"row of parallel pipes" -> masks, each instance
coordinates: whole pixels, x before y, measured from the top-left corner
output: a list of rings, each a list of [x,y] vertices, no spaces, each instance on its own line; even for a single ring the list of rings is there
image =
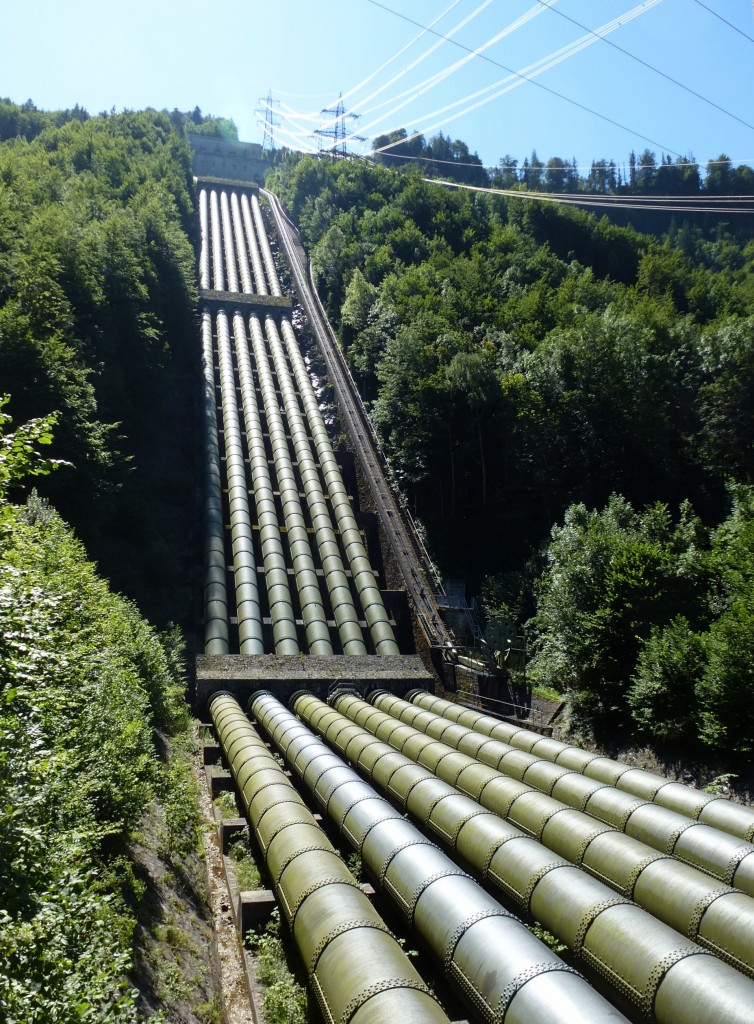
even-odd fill
[[[386,1024],[397,1020],[409,1024],[449,1024],[448,1018],[329,841],[234,698],[226,693],[214,694],[210,704],[211,717],[290,932],[305,965],[324,1019],[332,1024]]]
[[[367,654],[358,611],[346,572],[347,564],[374,650],[380,656],[400,653],[294,331],[286,317],[279,328],[271,315],[266,318],[264,335],[257,315],[248,319],[253,359],[242,313],[232,307],[233,337],[228,331],[228,314],[221,309],[215,316],[230,510],[232,559],[237,599],[240,653],[265,653],[254,551],[254,529],[258,525],[275,654],[291,655],[299,652],[296,621],[281,535],[286,534],[309,654],[333,653],[325,602],[328,597],[343,654]],[[200,285],[231,293],[283,295],[257,196],[223,189],[200,190]],[[225,529],[218,525],[218,488],[213,469],[207,469],[207,537],[205,621],[205,654],[229,653],[227,595],[223,606],[224,571],[218,549]],[[321,592],[295,476],[294,459],[298,464],[323,572]],[[205,403],[214,398],[214,358],[207,341],[209,311],[203,311]],[[205,456],[219,465],[219,443],[208,411]],[[245,439],[257,520],[252,522],[243,444]],[[256,387],[261,391],[268,436],[260,418]],[[283,523],[279,520],[275,500],[276,488],[281,496]],[[242,395],[243,425],[235,392],[238,386]],[[274,484],[267,462],[271,453],[277,480]]]
[[[226,311],[220,309],[216,317],[223,422],[234,578],[235,580],[240,649],[243,654],[263,653],[262,621],[257,581],[256,566],[242,432],[237,397],[228,321]],[[254,435],[247,416],[246,437],[252,450]],[[259,481],[255,478],[254,484],[258,507],[260,500]],[[254,464],[252,457],[252,474],[256,477]],[[264,466],[265,473],[267,469],[265,457]]]
[[[506,1021],[526,1024],[617,1024],[626,1019],[514,917],[383,799],[272,695],[258,692],[249,702],[252,714],[314,799],[360,856],[364,867],[443,967],[446,980],[458,989],[475,1015],[489,1024]]]
[[[529,753],[501,739],[513,728],[496,720],[481,731],[476,728],[476,713],[460,713],[457,705],[434,698],[430,693],[411,694],[415,701],[411,705],[391,705],[390,711],[426,731],[432,736],[454,746],[464,743],[477,748],[474,756],[504,773],[635,838],[664,855],[670,855],[754,897],[754,845],[689,816],[617,788],[611,783],[587,777],[575,769],[556,763],[540,755],[538,742]],[[633,770],[625,766],[622,777]],[[473,736],[484,737],[479,744]],[[706,806],[703,799],[697,807]]]
[[[366,705],[357,708],[356,720],[376,736],[431,770],[439,777],[470,795],[463,777],[467,768],[487,766],[484,774],[496,785],[478,788],[479,772],[474,775],[474,799],[554,852],[582,868],[681,933],[754,978],[754,899],[718,882],[708,874],[619,831],[573,807],[506,773],[506,760],[511,748],[383,691],[371,694],[372,710]]]
[[[301,718],[416,821],[419,827],[441,843],[452,857],[474,872],[507,906],[538,921],[569,948],[572,956],[618,1005],[662,1024],[743,1024],[754,1019],[754,982],[631,902],[550,850],[482,805],[473,797],[500,784],[489,778],[489,767],[476,762],[455,773],[457,789],[357,724],[354,717],[376,712],[373,706],[348,693],[333,697],[336,710],[313,697],[298,697],[293,706]]]
[[[409,695],[418,706],[431,710],[480,732],[563,768],[576,772],[603,785],[615,787],[644,801],[648,801],[729,834],[750,842],[754,841],[754,809],[667,779],[662,776],[562,742],[460,705],[454,704],[424,692]]]
[[[351,505],[306,366],[290,322],[284,318],[281,325],[287,353],[314,442],[317,454],[355,585],[376,652],[380,655],[396,655],[400,653]]]
[[[253,355],[267,423],[268,432],[281,500],[284,521],[309,651],[314,655],[332,655],[328,624],[300,501],[275,385],[259,319],[252,315],[250,323]],[[247,344],[239,343],[239,367],[243,361],[247,376],[251,379],[251,365]],[[281,535],[275,519],[278,541]],[[260,444],[264,452],[264,437]],[[278,653],[290,653],[281,649]]]
[[[366,652],[358,617],[329,509],[321,483],[317,462],[313,454],[305,421],[300,409],[296,390],[292,381],[289,368],[274,320],[269,316],[266,321],[267,338],[290,435],[290,439],[304,489],[323,572],[323,579],[330,601],[342,648],[345,654],[362,655]],[[260,357],[256,358],[259,366],[261,355],[261,342],[260,338]]]

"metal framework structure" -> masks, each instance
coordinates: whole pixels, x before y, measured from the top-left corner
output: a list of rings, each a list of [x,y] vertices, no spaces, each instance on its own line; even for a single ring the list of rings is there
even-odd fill
[[[345,110],[341,94],[335,107],[322,109],[321,114],[325,120],[325,126],[316,129],[315,133],[318,143],[319,152],[330,152],[334,156],[347,157],[346,138],[356,141],[364,141],[364,137],[347,132],[346,124],[348,120],[358,120],[361,115]],[[332,146],[327,146],[323,140],[332,139]]]
[[[262,147],[263,151],[267,150],[271,152],[275,149],[274,134],[274,129],[280,126],[281,122],[274,112],[274,107],[279,104],[279,101],[273,99],[272,94],[270,89],[266,98],[262,97],[259,98],[259,103],[264,105],[256,110],[256,114],[261,117],[263,114],[263,119],[258,122],[264,126],[264,133]]]

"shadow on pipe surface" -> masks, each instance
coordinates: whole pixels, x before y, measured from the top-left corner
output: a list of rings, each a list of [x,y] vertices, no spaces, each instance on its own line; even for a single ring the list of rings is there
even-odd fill
[[[257,721],[325,812],[360,855],[365,867],[444,968],[448,980],[476,1013],[490,1024],[506,1021],[522,1024],[608,1024],[616,1024],[627,1019],[591,988],[581,976],[558,957],[397,812],[273,696],[265,692],[250,698],[249,706]]]
[[[676,932],[541,845],[369,733],[331,707],[313,699],[298,698],[295,711],[330,744],[389,795],[444,846],[513,909],[534,918],[569,947],[574,957],[613,1001],[637,1018],[641,1015],[665,1024],[750,1024],[754,1017],[754,983],[695,944],[680,939]],[[491,781],[483,776],[487,766],[475,765],[480,770],[479,791]],[[335,698],[337,705],[357,699],[341,695]],[[376,710],[361,700],[357,703],[372,712]]]
[[[210,712],[223,751],[263,855],[288,926],[302,958],[325,1020],[334,1024],[449,1024],[448,1019],[304,804],[234,698],[220,692],[211,699]]]

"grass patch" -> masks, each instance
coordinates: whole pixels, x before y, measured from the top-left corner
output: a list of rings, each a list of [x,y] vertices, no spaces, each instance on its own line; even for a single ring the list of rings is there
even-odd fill
[[[531,691],[533,696],[543,700],[551,701],[559,704],[565,697],[552,687],[543,685],[534,685]]]
[[[276,910],[262,935],[248,934],[249,939],[257,959],[257,976],[264,989],[263,1011],[266,1024],[308,1024],[308,1000],[305,986],[299,983],[289,965],[285,947],[281,937],[281,927],[279,914]]]
[[[248,835],[243,834],[232,841],[228,849],[228,855],[232,862],[239,890],[248,891],[263,888],[261,874],[249,847]]]
[[[214,805],[217,809],[223,819],[239,817],[239,813],[235,797],[232,791],[223,791],[213,801]]]

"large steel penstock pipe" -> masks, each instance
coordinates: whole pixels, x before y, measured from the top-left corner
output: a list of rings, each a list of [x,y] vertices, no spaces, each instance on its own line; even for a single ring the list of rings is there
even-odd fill
[[[555,763],[533,751],[541,746],[537,742],[530,752],[511,745],[501,738],[513,727],[485,716],[474,717],[477,713],[466,714],[465,710],[424,693],[412,693],[413,703],[419,710],[415,713],[440,719],[427,725],[431,734],[455,745],[454,736],[467,745],[480,743],[477,757],[487,763],[494,759],[499,770],[536,788],[639,840],[663,854],[673,856],[754,897],[754,845],[686,815],[619,789],[607,782],[585,777],[575,769]],[[483,731],[478,730],[479,718],[485,718]],[[488,740],[483,744],[477,739],[481,735]],[[547,745],[557,742],[547,738]]]
[[[448,1019],[304,804],[234,698],[219,692],[210,700],[210,711],[221,745],[265,861],[288,926],[302,958],[325,1020],[337,1024],[449,1024]]]
[[[617,1024],[626,1019],[526,928],[396,811],[274,697],[265,693],[255,695],[249,702],[253,715],[326,814],[361,856],[364,866],[444,968],[445,975],[479,1017],[490,1023],[507,1021],[511,1024]]]
[[[592,779],[707,824],[721,831],[754,842],[754,808],[735,803],[724,798],[705,793],[655,774],[579,748],[464,707],[456,705],[423,691],[417,691],[411,695],[415,703],[528,752]]]
[[[659,919],[748,974],[754,977],[754,899],[727,886],[721,886],[714,878],[611,827],[598,824],[593,818],[521,781],[521,776],[510,777],[500,772],[512,748],[420,708],[385,691],[372,693],[373,713],[361,708],[356,715],[358,722],[402,752],[410,749],[412,757],[431,767],[437,775],[473,796],[464,780],[471,777],[476,788],[478,775],[472,775],[475,765],[495,784],[486,786],[476,799],[548,847],[636,902]],[[515,757],[528,756],[514,750]]]
[[[754,983],[624,898],[517,829],[357,725],[352,719],[357,707],[375,713],[374,707],[349,695],[333,698],[338,707],[348,711],[348,717],[320,702],[296,702],[296,712],[332,746],[406,810],[422,829],[442,844],[453,858],[472,869],[506,906],[535,919],[569,947],[575,959],[619,1003],[662,1024],[750,1024],[754,1017]],[[467,786],[478,775],[476,796],[491,783],[486,766],[478,764],[465,770]]]

